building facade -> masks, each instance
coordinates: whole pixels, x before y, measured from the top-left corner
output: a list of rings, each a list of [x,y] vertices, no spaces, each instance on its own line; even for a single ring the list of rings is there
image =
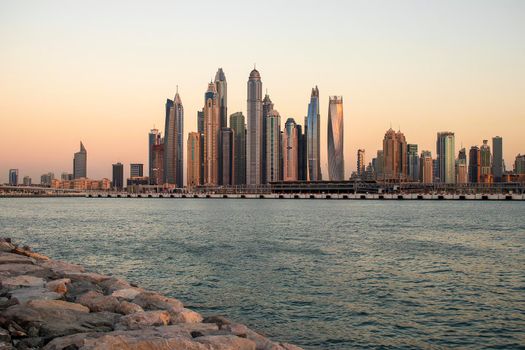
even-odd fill
[[[219,140],[220,136],[220,106],[215,84],[211,82],[205,95],[204,117],[205,121],[204,142],[205,146],[204,159],[205,157],[204,172],[204,184],[208,186],[215,186],[219,185],[219,148],[220,144]]]
[[[124,167],[122,163],[118,162],[119,163],[112,164],[112,188],[117,191],[122,191],[124,187]]]
[[[418,144],[407,144],[407,176],[409,181],[417,182],[421,179],[419,174],[420,168],[419,160],[420,162],[418,151]]]
[[[430,151],[422,151],[421,153],[420,166],[420,176],[421,182],[425,184],[429,184],[433,183],[433,161],[432,156]]]
[[[307,136],[305,131],[304,133],[302,127],[299,123],[296,126],[298,138],[298,181],[307,181]]]
[[[436,147],[438,167],[437,172],[438,170],[437,176],[441,183],[454,184],[455,182],[455,137],[453,132],[437,132],[437,138]]]
[[[263,129],[262,104],[262,83],[260,74],[256,69],[252,69],[247,85],[247,129],[246,174],[246,183],[249,185],[260,185],[262,180],[262,151],[263,139],[262,135]]]
[[[480,148],[480,179],[481,177],[485,178],[490,177],[491,173],[491,156],[492,158],[490,146],[488,144],[488,140],[483,140],[483,144]]]
[[[266,178],[267,182],[281,181],[280,174],[281,170],[280,163],[281,142],[280,117],[278,111],[272,109],[266,119]]]
[[[502,182],[503,173],[505,172],[503,158],[503,140],[501,136],[496,136],[492,138],[492,148],[493,152],[492,165],[492,172],[495,182]]]
[[[357,168],[356,172],[358,176],[363,176],[364,172],[366,171],[365,160],[365,150],[363,149],[358,149],[357,154],[357,165],[356,163]]]
[[[173,101],[168,99],[166,105],[166,115],[164,145],[164,183],[167,184],[175,185],[180,188],[184,186],[183,179],[183,129],[184,109],[178,90]]]
[[[221,172],[220,176],[222,185],[229,186],[235,185],[235,165],[234,161],[235,157],[235,141],[234,132],[232,128],[226,127],[221,128],[221,151],[222,155],[221,160]]]
[[[310,102],[308,106],[308,112],[306,120],[307,128],[307,163],[308,181],[321,181],[322,179],[321,169],[320,148],[320,116],[319,93],[318,86],[312,88]]]
[[[54,173],[50,172],[46,174],[42,174],[40,178],[40,185],[46,187],[51,187],[52,182],[54,179],[55,178]]]
[[[139,177],[143,177],[144,175],[143,168],[143,164],[141,163],[131,163],[130,166],[130,178]]]
[[[201,185],[201,178],[200,180],[201,172],[200,170],[201,166],[201,158],[200,160],[201,153],[200,149],[201,143],[201,134],[198,132],[191,132],[188,134],[187,149],[187,187],[193,187]]]
[[[82,142],[80,142],[80,151],[75,153],[74,155],[73,164],[73,175],[74,179],[87,178],[87,151],[84,146]]]
[[[478,146],[473,146],[470,148],[469,155],[468,178],[470,183],[479,183],[480,181],[481,170],[480,167],[481,166],[480,159],[481,158],[480,154],[480,150]]]
[[[344,129],[343,106],[343,100],[341,96],[329,96],[328,121],[328,129],[327,133],[328,151],[328,169],[330,181],[340,181],[344,180]]]
[[[385,134],[383,142],[383,178],[388,181],[397,180],[407,180],[407,143],[404,134],[400,132],[396,132],[390,128]]]
[[[299,165],[298,161],[299,153],[299,140],[297,124],[293,118],[288,118],[285,124],[284,132],[283,137],[283,147],[282,151],[283,159],[283,181],[298,181],[298,175]]]
[[[465,148],[461,148],[458,154],[458,157],[456,161],[456,183],[459,184],[466,184],[468,181],[468,172],[467,157]]]
[[[236,112],[230,116],[230,126],[234,133],[234,142],[235,146],[234,149],[234,171],[235,177],[234,181],[235,185],[242,185],[246,184],[246,129],[245,118],[242,112]]]

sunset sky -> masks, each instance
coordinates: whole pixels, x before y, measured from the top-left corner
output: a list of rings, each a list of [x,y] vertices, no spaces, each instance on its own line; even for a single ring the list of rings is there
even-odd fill
[[[437,131],[454,131],[456,136],[456,153],[462,145],[467,148],[498,135],[503,137],[506,168],[511,168],[516,154],[525,152],[525,1],[496,0],[382,1],[320,0],[212,1],[0,1],[0,182],[6,182],[9,168],[19,168],[21,178],[27,174],[38,184],[41,174],[51,171],[58,177],[62,171],[72,172],[72,159],[81,139],[88,151],[88,177],[93,178],[111,177],[111,163],[123,162],[128,177],[130,161],[147,164],[147,134],[154,125],[164,131],[164,105],[166,98],[173,98],[178,84],[185,112],[184,143],[188,132],[196,130],[196,112],[202,108],[207,85],[219,67],[223,67],[228,84],[228,114],[241,110],[246,116],[246,82],[255,62],[261,74],[263,83],[282,118],[282,126],[289,116],[302,125],[312,87],[318,85],[320,91],[323,177],[327,178],[326,130],[329,95],[343,95],[344,106],[346,177],[355,169],[357,148],[365,148],[367,164],[382,145],[383,134],[391,126],[404,132],[408,142],[435,153]]]

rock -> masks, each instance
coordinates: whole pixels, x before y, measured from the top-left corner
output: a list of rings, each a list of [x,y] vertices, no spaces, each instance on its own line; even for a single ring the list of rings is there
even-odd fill
[[[227,325],[232,323],[230,320],[223,316],[219,315],[214,315],[206,317],[205,317],[202,322],[205,323],[215,323],[220,329],[223,325]]]
[[[80,333],[76,334],[66,336],[57,337],[50,341],[43,349],[48,350],[60,350],[65,349],[69,350],[78,349],[82,347],[87,339],[91,338],[95,338],[99,337],[103,335],[103,333]]]
[[[102,282],[111,278],[110,276],[102,275],[102,274],[87,272],[65,272],[63,276],[72,280],[70,281],[86,281],[98,284]]]
[[[106,296],[99,293],[95,291],[90,291],[77,298],[76,302],[89,308],[91,312],[107,311],[112,312],[116,312],[116,310],[119,305],[117,298],[110,296]]]
[[[203,344],[210,345],[212,349],[217,350],[256,350],[256,344],[251,340],[231,335],[213,335],[200,337],[194,339],[195,341]]]
[[[2,241],[0,243],[0,251],[3,252],[11,252],[15,247],[12,243],[8,242]]]
[[[35,259],[25,256],[18,255],[12,253],[0,252],[0,264],[8,264],[6,263],[13,264],[35,264]]]
[[[11,337],[9,331],[3,328],[0,328],[0,343],[1,341],[5,342],[9,342],[11,341]]]
[[[54,309],[71,310],[84,313],[89,313],[89,309],[85,306],[78,304],[64,301],[60,300],[35,300],[27,302],[27,306],[36,309]]]
[[[7,329],[12,337],[16,338],[25,337],[28,335],[25,329],[24,329],[14,321],[10,321]]]
[[[89,338],[84,341],[84,346],[80,347],[83,350],[122,349],[158,350],[211,350],[210,347],[204,345],[186,338],[182,337],[164,338],[152,336],[146,336],[141,333],[133,332],[128,333],[120,333],[114,334],[110,333],[97,338]],[[229,350],[238,350],[234,348],[229,348]]]
[[[173,324],[174,323],[198,323],[202,322],[203,318],[200,314],[196,312],[186,308],[183,308],[179,309],[173,309],[169,311],[172,319]]]
[[[170,314],[166,311],[143,311],[121,317],[119,321],[115,327],[115,329],[120,330],[133,330],[145,328],[155,326],[164,326],[169,324],[170,320]]]
[[[25,256],[38,260],[50,260],[49,257],[46,256],[38,253],[33,252],[29,250],[19,248],[15,248],[12,252],[20,255]]]
[[[136,296],[144,291],[143,289],[131,287],[131,288],[122,289],[114,291],[111,295],[120,299],[124,299],[128,301],[132,301]]]
[[[63,296],[58,293],[52,292],[44,288],[36,287],[38,288],[21,288],[13,290],[9,294],[12,300],[19,304],[22,304],[32,300],[54,300],[59,299]]]
[[[246,338],[247,337],[248,327],[242,324],[237,323],[234,323],[230,324],[224,325],[220,328],[227,331],[233,335]]]
[[[1,280],[2,288],[13,289],[24,287],[42,287],[45,285],[45,281],[41,278],[28,275],[20,275],[18,276],[5,278]]]
[[[168,311],[175,310],[183,308],[183,304],[178,300],[173,298],[169,298],[153,292],[142,292],[136,296],[133,300],[134,303],[140,306],[145,310],[156,310],[160,309]]]
[[[138,312],[144,312],[143,308],[136,304],[126,301],[121,301],[115,312],[126,315],[132,314]]]
[[[66,294],[65,293],[66,300],[74,302],[80,296],[90,291],[94,291],[103,294],[102,289],[97,285],[91,282],[87,281],[79,281],[77,282],[72,282],[68,287]]]
[[[303,350],[303,349],[299,347],[292,344],[286,343],[280,343],[280,346],[285,350]]]
[[[251,340],[255,342],[257,350],[282,350],[282,349],[277,343],[273,342],[267,338],[257,333],[252,330],[248,329],[246,333],[246,337]]]
[[[120,278],[118,278],[112,277],[104,281],[99,284],[103,289],[105,293],[103,294],[111,294],[114,292],[119,290],[131,288],[131,285],[126,281]]]
[[[45,339],[41,337],[28,337],[20,340],[20,342],[16,344],[17,349],[39,349],[44,345]]]
[[[59,279],[47,282],[46,284],[46,288],[50,291],[58,293],[64,295],[67,291],[67,285],[71,283],[70,279],[65,278],[63,279]]]
[[[193,334],[199,334],[206,335],[211,334],[218,331],[218,327],[214,324],[196,323],[182,323],[178,324],[162,327],[155,328],[158,333],[164,337],[174,336],[175,335],[184,336],[188,338],[194,338]]]
[[[8,342],[0,341],[0,350],[12,350],[16,349],[12,346],[11,342]]]
[[[45,268],[51,269],[55,272],[63,274],[66,273],[83,272],[85,271],[84,267],[80,265],[72,264],[66,262],[55,260],[49,260],[45,261],[39,262],[39,265]]]
[[[12,263],[8,263],[4,264],[0,264],[0,273],[5,272],[6,272],[10,275],[22,275],[41,270],[43,270],[43,268],[37,265],[28,264]]]

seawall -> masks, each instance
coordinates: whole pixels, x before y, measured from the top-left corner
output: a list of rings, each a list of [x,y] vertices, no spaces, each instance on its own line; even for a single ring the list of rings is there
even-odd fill
[[[203,315],[184,307],[181,301],[142,288],[121,278],[86,271],[83,266],[56,260],[32,251],[29,247],[19,247],[6,238],[0,238],[0,349],[44,349],[48,350],[101,349],[226,350],[301,350],[296,345],[273,341],[241,324],[219,315]]]

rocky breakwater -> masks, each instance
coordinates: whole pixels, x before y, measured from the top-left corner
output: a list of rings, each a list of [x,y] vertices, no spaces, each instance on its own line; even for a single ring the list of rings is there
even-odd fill
[[[274,342],[241,324],[233,322],[222,316],[203,316],[184,307],[180,301],[139,287],[120,278],[88,272],[81,266],[55,260],[34,252],[27,247],[17,247],[8,239],[0,239],[0,349],[41,349],[53,350],[68,349],[136,349],[147,350],[151,349],[232,350],[296,350],[301,348],[290,344]]]

